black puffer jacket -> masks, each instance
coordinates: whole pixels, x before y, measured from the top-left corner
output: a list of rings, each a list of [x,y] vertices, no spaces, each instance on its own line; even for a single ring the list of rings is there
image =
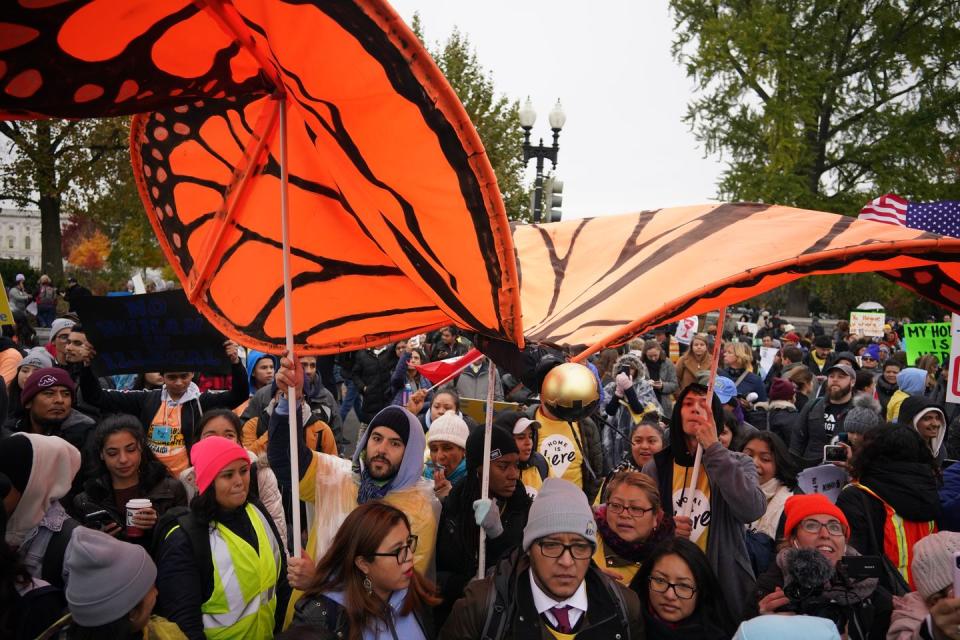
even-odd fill
[[[930,464],[915,462],[902,462],[884,461],[883,463],[867,469],[859,482],[875,493],[905,520],[916,522],[932,521],[940,518],[941,508],[936,479]],[[884,553],[884,527],[886,516],[883,503],[855,485],[849,485],[840,492],[835,505],[841,509],[849,522],[851,534],[848,543],[863,554],[879,556]],[[883,586],[889,590],[894,587],[884,581]]]
[[[442,625],[454,602],[461,596],[467,583],[476,576],[479,559],[478,549],[479,529],[474,520],[473,502],[480,497],[479,480],[469,475],[454,486],[444,502],[439,522],[436,553],[438,582],[444,602],[437,610],[437,624]],[[532,502],[519,480],[514,492],[505,502],[500,517],[504,532],[496,539],[486,538],[485,568],[489,569],[514,549],[521,546],[530,506]]]
[[[378,354],[369,349],[356,352],[352,374],[353,381],[363,398],[359,419],[363,423],[369,423],[378,412],[389,404],[391,399],[389,386],[390,378],[399,359],[396,355],[394,345],[390,344]]]

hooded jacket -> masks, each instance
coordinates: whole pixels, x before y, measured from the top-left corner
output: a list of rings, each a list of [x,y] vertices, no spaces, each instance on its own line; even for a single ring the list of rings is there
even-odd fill
[[[912,367],[908,367],[900,371],[897,375],[897,382],[898,390],[893,393],[887,405],[887,411],[886,416],[888,421],[897,421],[901,405],[908,396],[913,395],[923,395],[926,387],[927,372],[922,369]]]
[[[717,442],[703,451],[702,464],[709,480],[711,517],[706,556],[719,579],[734,618],[738,617],[752,596],[755,585],[755,578],[744,538],[744,527],[760,518],[766,511],[766,499],[759,486],[757,473],[753,461],[745,455],[725,449],[721,443]],[[643,472],[652,477],[658,487],[666,515],[674,517],[673,481],[674,463],[684,467],[693,467],[695,456],[688,451],[682,429],[681,411],[685,397],[695,390],[701,393],[705,390],[699,385],[690,385],[680,395],[674,407],[671,430],[675,433],[670,439],[670,446],[655,455],[653,461],[644,466]],[[711,408],[718,433],[723,424],[723,409],[720,401],[714,394]]]
[[[942,407],[932,399],[917,395],[912,395],[904,399],[900,407],[898,419],[898,424],[908,426],[917,430],[917,424],[922,417],[933,410],[939,412],[941,417],[941,425],[934,439],[928,443],[934,456],[938,463],[942,463],[946,456],[944,444],[947,430],[946,418]]]
[[[310,530],[307,548],[314,559],[322,557],[332,542],[333,538],[346,516],[356,507],[362,473],[366,465],[365,449],[372,428],[365,430],[358,441],[352,462],[338,457],[307,449],[301,415],[298,411],[298,461],[300,499],[305,502],[314,502],[316,518]],[[403,408],[388,407],[380,411],[403,410],[409,422],[409,434],[400,465],[383,500],[407,514],[413,534],[419,537],[418,548],[414,555],[415,569],[427,576],[433,559],[440,505],[434,494],[433,483],[422,478],[426,445],[425,435],[416,416]],[[290,492],[290,462],[289,439],[286,433],[288,421],[288,402],[280,401],[270,416],[268,450],[269,462],[283,490]]]
[[[256,366],[262,359],[268,359],[272,361],[276,370],[278,364],[274,356],[255,350],[247,350],[246,366],[249,394],[252,397],[258,390],[254,381],[254,374]]]

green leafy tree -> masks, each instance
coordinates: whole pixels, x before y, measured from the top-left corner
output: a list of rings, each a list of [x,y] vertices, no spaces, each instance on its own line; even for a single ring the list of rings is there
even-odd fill
[[[461,101],[478,132],[496,176],[508,217],[512,220],[530,220],[529,189],[523,182],[524,166],[522,159],[523,132],[518,119],[519,102],[496,92],[492,74],[483,68],[467,36],[455,29],[445,42],[426,47]],[[419,15],[415,14],[411,25],[415,34],[426,44]]]
[[[698,86],[698,96],[689,103],[686,120],[709,154],[718,154],[728,162],[717,187],[721,199],[771,202],[853,215],[872,197],[891,191],[913,200],[960,199],[956,168],[960,144],[960,2],[950,0],[670,0],[677,30],[672,52]],[[788,312],[804,312],[807,295],[817,295],[817,278],[792,287]]]
[[[80,209],[113,178],[103,171],[109,160],[118,156],[126,156],[128,128],[124,119],[104,119],[100,120],[62,120],[0,121],[0,133],[7,141],[3,159],[0,163],[0,200],[13,201],[18,207],[39,209],[41,220],[41,270],[60,282],[63,276],[60,217],[62,213]]]

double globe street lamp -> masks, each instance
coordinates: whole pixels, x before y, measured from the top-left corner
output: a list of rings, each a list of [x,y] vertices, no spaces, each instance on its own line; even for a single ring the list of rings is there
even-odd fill
[[[548,117],[549,124],[553,134],[553,144],[549,146],[544,145],[542,137],[536,147],[530,143],[530,134],[537,117],[529,96],[518,113],[520,124],[524,131],[523,154],[524,164],[528,163],[531,159],[536,158],[536,175],[534,187],[533,218],[533,223],[540,223],[543,211],[544,170],[544,159],[550,159],[553,168],[556,168],[559,146],[558,141],[560,132],[566,120],[566,116],[558,99]],[[559,188],[554,191],[559,192]]]

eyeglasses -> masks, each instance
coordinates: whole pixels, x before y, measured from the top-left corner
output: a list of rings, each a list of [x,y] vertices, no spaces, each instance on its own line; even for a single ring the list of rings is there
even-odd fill
[[[655,576],[651,576],[648,578],[651,589],[658,593],[666,593],[671,587],[676,596],[681,599],[688,600],[693,598],[697,590],[695,587],[689,585],[672,583],[662,578]]]
[[[560,558],[568,550],[572,558],[576,560],[582,560],[589,559],[593,553],[593,546],[586,542],[577,542],[570,544],[564,544],[558,541],[546,540],[541,540],[537,542],[543,556],[549,558]]]
[[[819,534],[822,528],[826,528],[830,535],[840,536],[844,535],[844,529],[842,524],[836,520],[832,520],[826,523],[811,519],[806,519],[801,521],[800,526],[805,532],[813,534]]]
[[[618,515],[625,512],[629,517],[640,518],[644,516],[649,512],[655,511],[653,508],[645,508],[637,506],[631,506],[609,501],[606,505],[607,511]]]
[[[418,536],[412,535],[407,538],[405,544],[394,551],[386,552],[380,552],[369,554],[371,556],[392,556],[396,558],[398,565],[401,565],[412,560],[413,556],[416,551],[418,543]]]

